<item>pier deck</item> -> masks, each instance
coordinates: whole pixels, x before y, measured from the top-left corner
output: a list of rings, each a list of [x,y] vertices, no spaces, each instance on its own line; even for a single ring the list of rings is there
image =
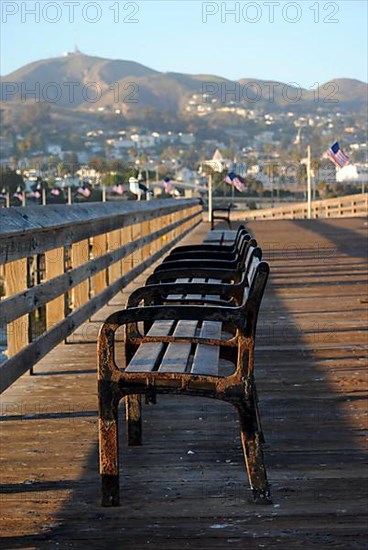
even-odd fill
[[[265,438],[265,455],[273,498],[272,506],[255,506],[250,501],[235,410],[227,404],[194,398],[159,397],[157,405],[144,405],[144,446],[130,448],[121,443],[121,508],[100,508],[97,447],[96,337],[101,321],[111,312],[122,307],[128,294],[148,276],[146,272],[70,337],[68,344],[59,345],[35,366],[35,376],[25,375],[4,393],[1,408],[1,549],[89,548],[160,549],[270,548],[280,550],[336,548],[342,550],[367,548],[367,477],[365,432],[367,413],[367,278],[366,227],[363,218],[345,219],[252,222],[247,225],[262,247],[272,272],[260,313],[255,368]],[[203,223],[185,241],[200,242],[210,227]]]

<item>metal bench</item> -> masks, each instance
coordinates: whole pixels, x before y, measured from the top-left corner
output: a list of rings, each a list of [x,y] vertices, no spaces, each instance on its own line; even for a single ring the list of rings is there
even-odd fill
[[[231,279],[228,273],[228,284],[215,277],[188,282],[185,277],[179,281],[147,286],[136,290],[130,297],[127,308],[111,315],[102,326],[98,342],[99,364],[98,374],[99,384],[99,411],[100,470],[102,486],[102,506],[117,506],[119,501],[118,424],[118,404],[122,398],[126,398],[128,442],[133,445],[141,445],[141,395],[145,395],[147,400],[155,402],[156,394],[167,393],[216,398],[232,403],[238,410],[240,422],[241,437],[248,476],[254,499],[258,503],[270,503],[270,493],[263,459],[262,446],[263,440],[253,373],[255,336],[258,313],[269,272],[268,264],[262,261],[259,253],[251,255],[242,284]],[[125,330],[126,365],[122,370],[116,365],[114,351],[114,336],[117,329],[123,325]],[[233,363],[233,372],[225,375],[221,369],[222,358]],[[176,300],[175,307],[169,300]]]
[[[212,209],[211,216],[211,229],[214,229],[214,225],[216,220],[219,221],[225,221],[228,225],[229,229],[231,229],[231,222],[230,218],[231,210],[234,206],[233,204],[230,204],[226,207],[215,207]]]

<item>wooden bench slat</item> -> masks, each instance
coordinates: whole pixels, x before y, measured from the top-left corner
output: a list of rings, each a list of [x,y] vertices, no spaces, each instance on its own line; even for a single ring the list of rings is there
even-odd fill
[[[197,374],[218,376],[219,372],[219,353],[220,347],[206,344],[198,344],[195,353],[191,369],[191,374]],[[200,336],[204,338],[213,338],[220,339],[221,337],[222,324],[218,322],[208,321],[204,321],[202,325]]]
[[[207,301],[215,300],[216,301],[220,300],[220,295],[208,295],[210,296],[206,296]],[[208,278],[208,283],[210,283],[215,284],[221,282],[217,279],[211,278],[209,280]]]
[[[162,351],[164,344],[157,342],[159,343],[149,343],[140,345],[140,346],[126,369],[126,372],[149,372],[153,371]],[[166,336],[170,334],[174,321],[158,320],[152,326],[147,334],[150,336]]]
[[[209,244],[227,243],[231,242],[230,243],[234,241],[237,232],[233,230],[214,230],[209,232],[205,240],[204,239],[204,243]]]
[[[170,296],[169,294],[167,298],[170,300],[181,300],[183,297],[183,295],[175,294],[171,294]],[[176,282],[181,283],[189,282],[187,281],[190,279],[186,278],[180,278],[176,279]]]
[[[191,343],[173,343],[168,345],[167,349],[163,358],[162,359],[161,364],[158,370],[160,372],[172,372],[181,373],[185,372],[191,349]],[[173,334],[175,337],[191,337],[195,335],[196,329],[199,321],[179,321]]]
[[[184,297],[188,300],[200,300],[202,299],[202,295],[198,294],[188,294]],[[196,283],[201,283],[205,282],[205,278],[193,278],[191,282]]]

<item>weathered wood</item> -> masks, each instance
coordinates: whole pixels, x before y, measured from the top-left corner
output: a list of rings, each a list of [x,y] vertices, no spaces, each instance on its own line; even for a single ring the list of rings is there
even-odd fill
[[[38,338],[11,358],[0,365],[0,393],[6,390],[9,386],[42,358],[54,347],[68,336],[87,319],[110,300],[125,286],[146,269],[150,265],[156,261],[175,244],[175,241],[167,244],[154,255],[135,267],[119,280],[113,283],[101,293],[91,299],[83,306],[68,316],[65,320],[54,327],[44,335]],[[191,229],[177,237],[177,241],[184,237]]]
[[[99,258],[104,257],[107,251],[107,241],[106,234],[102,234],[91,238],[91,256],[95,259]],[[103,291],[106,287],[108,283],[108,275],[106,269],[100,269],[91,279],[91,295],[94,296],[98,294]],[[95,266],[97,271],[98,265],[96,261]]]
[[[121,248],[121,229],[110,232],[107,235],[108,251],[112,252]],[[108,279],[110,283],[114,282],[120,277],[122,273],[121,264],[120,262],[114,262],[108,269]]]
[[[64,274],[64,248],[59,248],[45,253],[45,277],[48,281],[58,276]],[[53,300],[47,302],[46,309],[46,329],[48,330],[65,318],[65,306],[64,295],[62,294]]]
[[[362,193],[357,195],[351,195],[337,198],[312,201],[311,210],[312,218],[327,218],[331,217],[335,218],[348,217],[363,217],[367,215],[368,207],[368,193]],[[306,203],[299,203],[285,204],[280,207],[255,210],[242,212],[238,210],[234,210],[233,218],[244,221],[255,220],[268,220],[273,219],[277,220],[288,219],[306,219],[308,216],[308,209]]]
[[[86,279],[97,273],[123,258],[122,265],[126,258],[125,274],[132,268],[132,252],[140,247],[149,241],[154,239],[156,235],[150,235],[134,241],[127,239],[128,243],[119,249],[92,260],[75,269],[69,269],[67,273],[58,277],[51,281],[47,281],[26,291],[8,298],[0,303],[0,319],[2,323],[10,322],[25,313],[28,313],[41,306],[63,293],[67,292]],[[96,244],[97,253],[105,247],[106,249],[106,239],[103,239],[101,248]],[[164,226],[157,233],[157,235],[164,235],[168,228]],[[103,290],[106,286],[106,277],[102,277],[101,286]],[[195,219],[191,218],[190,223],[195,223]],[[131,228],[125,228],[124,231],[129,232]]]
[[[180,201],[172,200],[162,200],[142,202],[138,205],[121,203],[94,203],[82,205],[55,205],[27,207],[16,207],[8,209],[0,209],[1,240],[0,245],[0,265],[27,256],[43,253],[48,250],[70,245],[85,239],[148,220],[160,217],[168,212],[185,209],[199,201],[184,199]],[[21,243],[19,239],[20,233],[22,236]]]
[[[24,346],[28,344],[29,338],[29,323],[28,314],[21,317],[8,324],[7,329],[7,356],[10,358],[17,354]],[[25,258],[6,264],[5,269],[5,290],[6,296],[10,296],[19,292],[27,288],[27,259]]]
[[[132,256],[133,255],[129,254],[128,255],[123,257],[121,263],[121,270],[123,275],[127,273],[132,267]],[[121,229],[121,241],[124,246],[125,246],[132,242],[131,235],[131,227],[125,227]]]
[[[179,344],[173,343],[174,344],[169,344],[163,357],[160,365],[158,369],[160,373],[171,372],[181,373],[185,372],[191,349],[191,343],[183,343]],[[187,337],[189,338],[195,335],[196,330],[198,323],[197,321],[179,321],[176,326],[173,336],[176,337]]]
[[[244,486],[246,479],[241,457],[238,425],[228,404],[201,398],[161,396],[157,406],[143,404],[144,448],[124,448],[121,457],[122,479],[122,505],[120,509],[102,510],[98,503],[99,484],[96,472],[96,406],[95,345],[83,343],[79,335],[93,332],[101,319],[122,307],[124,299],[119,294],[81,331],[77,331],[73,345],[60,345],[41,361],[37,369],[41,376],[23,377],[2,396],[1,449],[2,470],[1,543],[4,548],[35,548],[42,550],[71,547],[98,550],[105,547],[116,548],[118,535],[125,549],[177,550],[186,546],[190,550],[259,549],[285,550],[304,549],[367,550],[367,498],[365,437],[367,424],[366,373],[365,348],[366,304],[359,301],[367,294],[364,279],[366,261],[362,258],[364,223],[356,219],[323,223],[255,222],[250,227],[261,243],[274,242],[272,280],[263,303],[257,338],[262,347],[258,347],[256,376],[267,446],[266,454],[275,506],[260,509],[251,504]],[[291,237],[311,256],[308,242],[312,230],[322,247],[306,265],[301,253],[286,256],[284,247]],[[188,244],[199,241],[205,230],[204,225],[192,233]],[[148,277],[146,272],[126,290],[129,294]],[[120,446],[125,437],[124,414],[121,409]],[[337,285],[332,265],[336,267],[341,284]],[[352,245],[351,256],[346,253],[346,242]],[[287,342],[290,351],[283,351]]]
[[[200,374],[208,376],[219,376],[219,347],[203,344],[199,344],[196,348],[191,369],[191,374]],[[204,321],[200,333],[201,338],[217,339],[217,340],[221,339],[222,326],[221,323],[217,323],[208,321]]]
[[[151,229],[150,225],[150,221],[148,220],[141,223],[142,236],[147,236],[151,233],[150,229]],[[150,256],[151,252],[151,246],[149,242],[146,246],[142,247],[142,258],[145,259]]]
[[[131,233],[130,235],[131,241],[141,238],[142,234],[142,230],[141,223],[138,223],[131,226]],[[142,255],[142,251],[141,249],[137,249],[132,255],[132,267],[134,267],[142,262],[143,257]]]
[[[82,266],[89,261],[89,239],[84,240],[79,242],[72,245],[71,255],[72,267],[75,268]],[[87,279],[75,286],[71,292],[71,305],[72,311],[82,306],[88,302],[90,296],[89,293],[89,280]]]
[[[163,347],[163,343],[148,343],[139,347],[131,361],[129,363],[126,369],[127,372],[151,372],[155,367],[159,360]],[[166,336],[170,334],[174,321],[156,321],[146,335],[153,336]]]

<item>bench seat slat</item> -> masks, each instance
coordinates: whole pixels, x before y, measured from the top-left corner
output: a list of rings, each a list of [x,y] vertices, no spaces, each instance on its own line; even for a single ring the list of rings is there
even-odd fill
[[[219,375],[219,347],[206,344],[198,344],[195,353],[191,369],[191,374],[197,374],[217,376]],[[204,321],[202,325],[200,336],[204,338],[210,338],[221,339],[222,324],[218,322],[208,321]]]
[[[154,368],[158,361],[163,348],[163,344],[158,342],[159,343],[149,343],[140,345],[125,371],[128,372],[150,372],[154,370]],[[170,334],[174,321],[158,320],[152,326],[147,334],[150,336],[166,336]]]
[[[223,244],[228,243],[232,243],[234,240],[236,236],[236,231],[232,230],[213,230],[208,233],[208,234],[205,240],[204,239],[204,243],[209,244],[218,244],[219,242]]]
[[[185,373],[191,349],[191,343],[173,343],[168,345],[167,349],[162,359],[161,364],[158,370],[160,372],[166,372]],[[175,337],[194,337],[198,323],[197,321],[179,321],[173,334]]]
[[[176,294],[172,294],[167,297],[170,300],[180,300],[184,297],[182,295]],[[175,282],[182,283],[188,282],[188,278],[179,278],[175,280],[177,281]]]
[[[198,294],[188,294],[184,297],[188,300],[194,301],[198,301],[202,299],[202,295]],[[193,278],[191,282],[196,283],[201,283],[205,282],[205,279],[203,278]]]

